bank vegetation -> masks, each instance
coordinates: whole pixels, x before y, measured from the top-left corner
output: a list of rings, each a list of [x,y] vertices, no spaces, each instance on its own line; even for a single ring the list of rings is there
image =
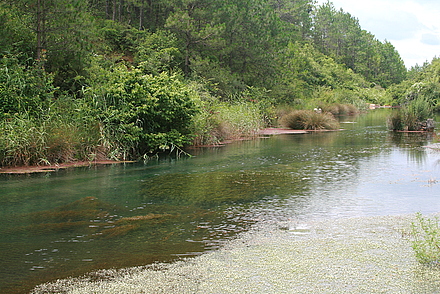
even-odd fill
[[[189,145],[217,144],[225,140],[255,135],[261,128],[282,124],[281,114],[301,110],[316,122],[302,123],[304,128],[319,129],[324,127],[315,121],[322,118],[308,112],[319,108],[327,118],[356,109],[364,109],[368,104],[399,105],[425,99],[435,109],[439,108],[438,96],[437,61],[407,71],[400,56],[391,43],[379,40],[361,28],[357,19],[345,11],[336,9],[331,2],[319,6],[308,0],[286,1],[261,0],[241,1],[195,0],[123,1],[89,0],[5,1],[0,2],[0,166],[38,165],[107,159],[118,160],[138,160],[162,152],[174,151]]]

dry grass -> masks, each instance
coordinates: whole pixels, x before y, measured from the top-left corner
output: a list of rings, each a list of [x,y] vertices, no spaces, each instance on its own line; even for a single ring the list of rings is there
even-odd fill
[[[318,113],[314,111],[308,110],[295,110],[281,117],[280,121],[280,125],[291,129],[306,130],[334,130],[339,129],[339,123],[331,113],[327,112],[322,113]]]

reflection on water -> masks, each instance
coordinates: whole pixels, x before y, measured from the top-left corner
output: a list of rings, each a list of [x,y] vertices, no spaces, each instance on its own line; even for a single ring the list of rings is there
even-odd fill
[[[71,275],[80,275],[94,269],[140,265],[160,261],[167,261],[216,249],[225,241],[258,222],[279,222],[290,218],[320,218],[411,213],[418,211],[426,213],[440,211],[439,153],[422,147],[432,141],[431,137],[420,134],[396,134],[388,132],[385,127],[386,111],[374,111],[356,118],[347,118],[342,125],[344,131],[291,135],[281,135],[234,143],[225,147],[190,150],[197,156],[189,159],[152,161],[147,164],[117,165],[110,167],[82,168],[43,175],[21,176],[5,176],[0,179],[0,220],[2,224],[0,231],[0,292],[5,293],[23,293],[38,283]]]

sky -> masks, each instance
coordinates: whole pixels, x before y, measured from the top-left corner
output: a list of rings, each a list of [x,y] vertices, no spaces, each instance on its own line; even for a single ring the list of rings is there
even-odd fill
[[[359,20],[361,28],[373,34],[378,40],[382,41],[386,40],[393,44],[403,60],[408,69],[417,64],[422,65],[426,61],[431,62],[434,57],[440,57],[440,0],[370,0],[366,1],[358,0],[333,0],[332,2],[337,10],[341,8]],[[327,0],[316,0],[319,5],[327,2]]]

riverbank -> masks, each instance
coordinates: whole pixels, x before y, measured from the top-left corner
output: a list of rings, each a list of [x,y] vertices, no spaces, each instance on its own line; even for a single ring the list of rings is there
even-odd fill
[[[150,266],[115,270],[103,270],[82,278],[73,278],[40,285],[31,293],[157,293],[281,293],[438,293],[440,289],[440,269],[418,265],[406,233],[414,215],[397,216],[366,217],[323,220],[293,221],[247,232],[220,250],[197,257],[170,264],[155,264]]]
[[[4,167],[0,167],[0,174],[24,174],[41,173],[52,172],[65,169],[72,168],[93,166],[106,165],[128,163],[133,161],[125,161],[103,160],[97,161],[80,161],[70,162],[58,164],[31,166]]]
[[[101,165],[107,165],[125,163],[132,163],[135,161],[126,161],[104,160],[99,160],[95,161],[78,161],[56,164],[29,166],[8,166],[0,167],[0,174],[24,174],[41,173],[52,172],[65,169],[71,168],[92,166]],[[261,130],[257,135],[268,135],[291,134],[304,134],[308,133],[308,131],[277,128],[267,128]],[[227,140],[215,145],[193,146],[196,147],[217,147],[226,145],[238,140]]]

